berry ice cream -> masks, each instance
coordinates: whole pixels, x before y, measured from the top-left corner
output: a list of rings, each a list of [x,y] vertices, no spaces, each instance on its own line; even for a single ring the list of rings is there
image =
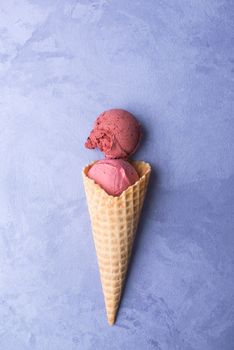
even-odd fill
[[[111,109],[100,114],[95,123],[94,127],[89,136],[85,144],[86,147],[90,149],[99,148],[101,152],[103,152],[107,158],[126,158],[133,154],[136,150],[139,144],[141,136],[141,128],[139,123],[133,115],[127,111],[122,109]]]
[[[106,159],[95,162],[94,164],[89,170],[87,176],[95,181],[99,185],[109,194],[114,196],[118,196],[125,190],[139,180],[139,177],[134,167],[128,162],[124,160],[120,159]]]

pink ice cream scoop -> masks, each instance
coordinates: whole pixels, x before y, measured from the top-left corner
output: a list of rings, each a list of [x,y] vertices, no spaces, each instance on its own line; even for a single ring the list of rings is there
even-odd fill
[[[133,154],[136,150],[139,144],[141,136],[141,129],[140,125],[136,119],[132,114],[125,110],[121,109],[111,109],[100,114],[95,123],[94,127],[89,136],[85,144],[86,148],[93,149],[97,147],[104,153],[107,158],[126,158]]]
[[[128,162],[124,160],[120,159],[106,159],[95,162],[88,172],[88,177],[92,179],[99,185],[109,194],[114,196],[118,196],[125,190],[130,186],[134,184],[139,178],[139,177],[134,167]]]

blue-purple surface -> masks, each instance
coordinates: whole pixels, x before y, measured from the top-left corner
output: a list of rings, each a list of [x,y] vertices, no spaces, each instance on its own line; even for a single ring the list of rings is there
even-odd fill
[[[234,108],[234,2],[229,0],[129,1],[125,0],[69,1],[56,1],[2,0],[0,6],[0,345],[0,350],[85,350],[100,349],[212,350],[234,350]],[[136,115],[143,124],[145,137],[136,157],[151,162],[154,171],[137,238],[129,274],[116,325],[111,328],[107,324],[96,259],[81,177],[81,169],[88,161],[102,157],[98,152],[85,150],[83,144],[97,114],[111,107],[125,108]]]

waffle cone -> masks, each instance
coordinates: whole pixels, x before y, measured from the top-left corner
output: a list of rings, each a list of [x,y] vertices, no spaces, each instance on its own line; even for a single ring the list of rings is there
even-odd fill
[[[131,161],[132,164],[138,172],[140,179],[117,197],[110,196],[98,185],[92,180],[87,177],[88,170],[94,163],[90,164],[83,169],[83,179],[91,222],[100,275],[104,297],[108,322],[111,326],[114,324],[123,288],[134,239],[149,179],[151,169],[149,164],[142,161]]]

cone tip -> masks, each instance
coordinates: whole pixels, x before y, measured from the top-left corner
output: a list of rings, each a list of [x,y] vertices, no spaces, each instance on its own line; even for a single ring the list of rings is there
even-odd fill
[[[111,326],[113,326],[115,322],[115,317],[113,316],[109,317],[108,318],[108,324]]]

